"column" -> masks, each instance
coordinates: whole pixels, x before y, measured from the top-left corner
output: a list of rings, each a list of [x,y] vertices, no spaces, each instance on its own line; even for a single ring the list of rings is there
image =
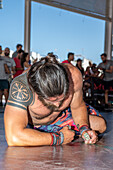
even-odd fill
[[[30,38],[31,28],[30,30],[31,26],[31,0],[25,0],[25,14],[24,18],[25,16],[24,21],[24,48],[25,52],[29,52],[30,54]]]

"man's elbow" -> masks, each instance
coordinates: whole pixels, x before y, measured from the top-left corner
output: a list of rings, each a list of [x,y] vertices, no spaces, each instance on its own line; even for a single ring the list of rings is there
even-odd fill
[[[8,146],[19,146],[19,141],[18,137],[14,136],[16,135],[11,135],[10,137],[6,137],[6,139]]]

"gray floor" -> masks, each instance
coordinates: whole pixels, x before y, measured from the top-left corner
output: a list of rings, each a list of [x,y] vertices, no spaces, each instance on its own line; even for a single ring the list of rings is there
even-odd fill
[[[45,170],[49,169],[70,170],[75,170],[73,169],[80,170],[113,170],[113,113],[111,112],[103,112],[102,114],[106,120],[108,125],[106,133],[100,136],[100,139],[97,144],[93,145],[85,145],[82,140],[80,138],[76,140],[72,143],[67,145],[54,147],[47,146],[41,147],[8,147],[5,138],[4,132],[3,115],[3,109],[0,109],[0,170],[8,169],[11,170],[26,170],[30,169],[30,170],[34,169]]]

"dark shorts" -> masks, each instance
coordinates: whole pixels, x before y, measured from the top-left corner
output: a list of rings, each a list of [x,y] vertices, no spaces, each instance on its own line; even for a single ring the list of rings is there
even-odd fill
[[[80,134],[78,129],[73,120],[70,107],[67,108],[61,112],[59,116],[52,124],[48,125],[42,125],[39,127],[38,128],[30,126],[32,128],[39,130],[43,132],[55,132],[59,131],[65,126],[69,126],[70,129],[74,130],[76,135],[79,135]],[[96,110],[91,106],[87,104],[86,105],[88,113],[88,114],[98,116],[100,115],[98,111]]]
[[[8,89],[9,88],[9,84],[8,80],[0,80],[0,90]]]
[[[111,81],[103,81],[104,87],[105,90],[109,90],[111,86],[113,89],[113,80]]]

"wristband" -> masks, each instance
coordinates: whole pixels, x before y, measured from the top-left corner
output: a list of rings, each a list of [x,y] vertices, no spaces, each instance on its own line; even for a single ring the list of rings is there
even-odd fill
[[[81,135],[82,137],[83,132],[88,131],[86,130],[90,130],[88,126],[89,125],[82,125],[79,129]]]
[[[51,142],[50,146],[59,145],[61,145],[64,141],[64,136],[62,132],[56,132],[54,133],[50,133],[52,138],[52,142]]]

